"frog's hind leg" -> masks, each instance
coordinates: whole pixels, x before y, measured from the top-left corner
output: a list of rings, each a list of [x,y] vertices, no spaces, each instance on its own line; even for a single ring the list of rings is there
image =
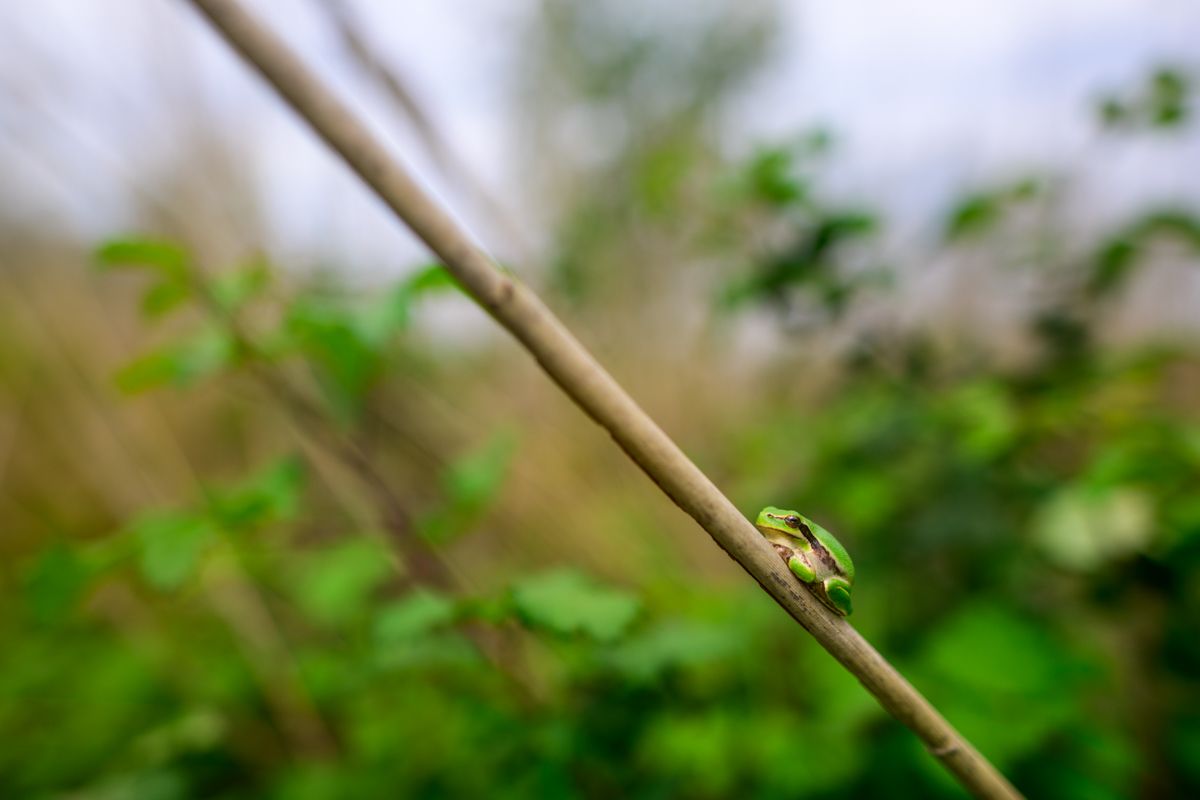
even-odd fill
[[[826,596],[837,611],[844,616],[852,614],[852,607],[850,591],[850,584],[842,578],[830,577],[823,582]]]

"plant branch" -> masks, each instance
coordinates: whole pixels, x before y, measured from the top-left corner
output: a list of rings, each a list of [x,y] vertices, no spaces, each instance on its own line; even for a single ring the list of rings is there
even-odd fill
[[[838,661],[856,676],[890,714],[913,730],[937,759],[970,791],[983,798],[1019,798],[1017,790],[844,619],[834,616],[797,583],[770,546],[739,511],[584,348],[534,293],[496,266],[439,205],[435,204],[357,116],[314,75],[302,60],[234,0],[191,0],[225,37],[439,258],[465,289],[498,322],[523,344],[545,371],[578,406],[609,433],[616,442],[678,506],[684,510]]]

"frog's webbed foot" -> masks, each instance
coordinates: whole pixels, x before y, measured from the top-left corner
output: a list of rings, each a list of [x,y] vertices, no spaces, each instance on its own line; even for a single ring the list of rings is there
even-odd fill
[[[852,613],[852,607],[850,589],[850,584],[842,578],[831,577],[824,580],[824,590],[829,602],[839,614],[846,616]]]

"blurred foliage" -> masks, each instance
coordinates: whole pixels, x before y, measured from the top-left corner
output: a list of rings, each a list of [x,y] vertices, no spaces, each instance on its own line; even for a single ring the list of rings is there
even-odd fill
[[[974,193],[963,198],[950,214],[946,224],[945,239],[950,242],[966,239],[986,232],[1002,219],[1012,206],[1018,205],[1035,197],[1040,188],[1036,180],[1026,179],[988,191]]]
[[[1188,259],[1200,255],[1200,219],[1186,209],[1166,209],[1146,213],[1116,233],[1102,245],[1096,255],[1090,278],[1090,288],[1099,295],[1119,287],[1135,269],[1139,260],[1144,258],[1148,249],[1161,240],[1173,240],[1184,247]]]
[[[210,797],[962,797],[961,792],[913,738],[644,481],[511,347],[438,343],[426,307],[462,302],[443,268],[421,265],[393,285],[369,292],[279,269],[260,254],[217,270],[170,240],[126,236],[95,252],[103,275],[12,269],[0,301],[0,399],[18,422],[1,430],[5,538],[0,543],[0,797],[161,798]],[[1186,207],[1153,209],[1084,237],[1050,213],[1030,229],[1022,214],[1055,198],[1038,175],[967,190],[936,225],[938,257],[994,266],[1019,261],[1035,289],[1002,328],[950,328],[933,312],[916,327],[882,312],[902,304],[911,267],[881,257],[885,219],[826,190],[821,175],[835,138],[821,130],[731,157],[710,125],[735,86],[751,77],[771,36],[767,5],[725,20],[710,7],[662,18],[627,3],[549,4],[530,55],[542,79],[603,133],[615,118],[626,127],[603,159],[582,163],[548,145],[539,155],[562,181],[547,273],[548,294],[747,514],[768,503],[802,508],[845,540],[859,569],[853,623],[1031,798],[1186,797],[1200,795],[1200,359],[1195,336],[1113,341],[1112,320],[1165,257],[1193,267],[1200,259],[1200,220]],[[1121,102],[1119,118],[1185,122],[1187,94],[1160,75]]]
[[[736,311],[749,304],[765,304],[774,309],[793,331],[837,322],[860,293],[884,286],[891,280],[885,267],[867,260],[879,223],[874,214],[866,210],[843,207],[823,197],[816,175],[834,143],[828,132],[817,129],[783,146],[765,147],[750,155],[747,164],[722,183],[721,192],[723,206],[713,244],[753,263],[722,286],[719,305],[727,311]],[[746,240],[755,243],[747,253]]]
[[[1152,73],[1141,87],[1125,94],[1110,94],[1102,99],[1099,106],[1100,118],[1106,126],[1116,129],[1125,128],[1176,129],[1188,123],[1193,113],[1194,97],[1194,76],[1187,70],[1178,66],[1163,66]]]

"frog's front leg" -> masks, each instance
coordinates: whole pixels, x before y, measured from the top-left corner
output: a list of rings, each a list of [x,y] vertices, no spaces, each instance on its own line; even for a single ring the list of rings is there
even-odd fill
[[[796,550],[779,543],[773,543],[773,547],[792,572],[804,583],[812,583],[815,578],[815,571],[807,562],[800,557]]]
[[[787,563],[790,570],[804,583],[812,583],[816,576],[814,569],[798,555],[794,554],[789,558]]]

